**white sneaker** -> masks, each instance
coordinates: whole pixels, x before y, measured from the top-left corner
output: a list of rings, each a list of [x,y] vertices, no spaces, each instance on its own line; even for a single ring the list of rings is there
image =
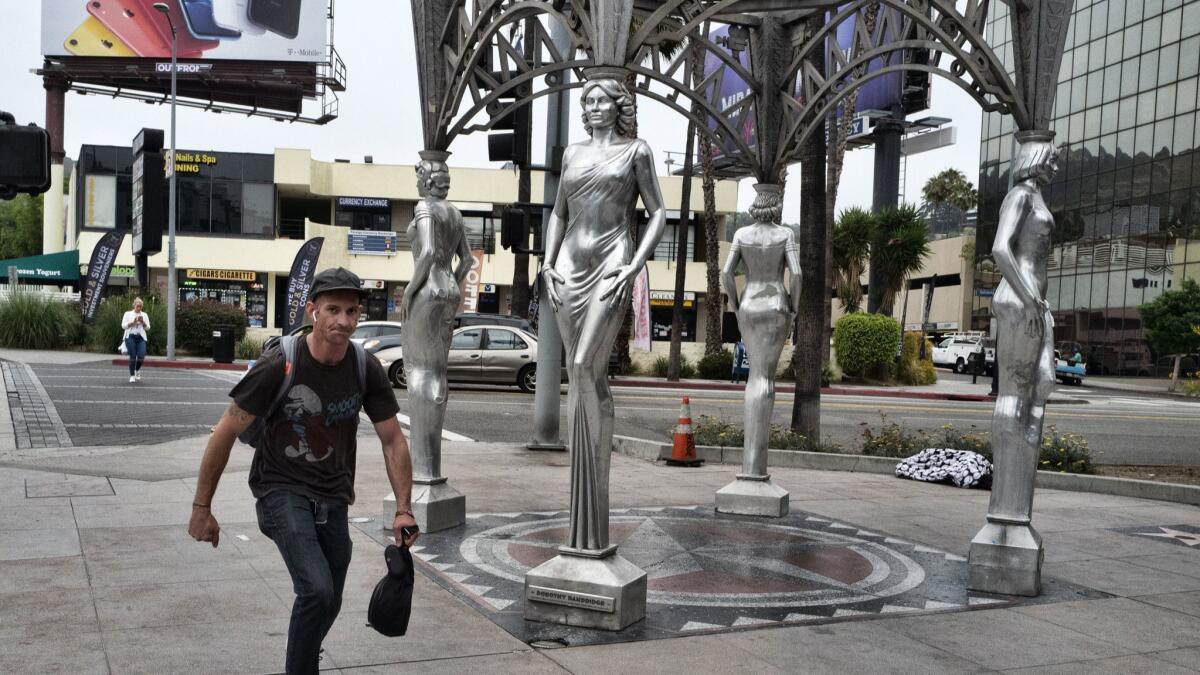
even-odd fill
[[[141,374],[139,369],[135,374],[136,381],[140,382],[142,378]]]
[[[136,381],[136,376],[130,376],[129,381],[131,383],[137,382]]]

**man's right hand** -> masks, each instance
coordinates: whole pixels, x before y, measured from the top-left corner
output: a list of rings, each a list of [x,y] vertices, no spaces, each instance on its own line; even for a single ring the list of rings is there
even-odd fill
[[[209,508],[193,507],[188,527],[188,533],[194,540],[202,542],[210,542],[215,549],[219,543],[220,526]]]

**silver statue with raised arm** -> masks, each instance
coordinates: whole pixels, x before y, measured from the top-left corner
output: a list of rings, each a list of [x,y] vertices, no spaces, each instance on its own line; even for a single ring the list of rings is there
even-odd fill
[[[723,272],[725,291],[736,316],[746,347],[750,365],[744,396],[744,445],[742,469],[734,481],[716,493],[716,508],[719,512],[779,517],[788,514],[789,492],[771,482],[767,471],[770,424],[775,398],[775,374],[784,343],[792,332],[800,298],[801,278],[797,241],[794,232],[781,224],[782,190],[780,185],[756,184],[756,199],[750,210],[755,224],[736,230]],[[739,295],[734,274],[741,262],[746,267],[745,286]]]
[[[589,71],[589,82],[582,88],[583,120],[591,139],[566,148],[560,187],[547,228],[545,262],[541,272],[566,349],[569,386],[567,410],[571,464],[569,536],[559,556],[528,572],[526,618],[617,630],[645,616],[646,573],[616,554],[609,540],[608,484],[615,409],[607,380],[608,359],[624,316],[629,312],[632,284],[662,235],[666,218],[649,145],[630,134],[634,118],[633,98],[617,78],[621,71],[599,68]],[[604,598],[613,611],[594,611],[563,597],[574,592]],[[651,216],[643,239],[635,244],[631,237],[639,197]]]
[[[1040,571],[1043,554],[1041,538],[1031,524],[1033,495],[1046,401],[1054,385],[1053,316],[1045,297],[1053,220],[1040,191],[1055,175],[1057,155],[1051,132],[1017,132],[1020,148],[1015,161],[1014,184],[1002,202],[992,255],[1003,277],[993,297],[993,310],[997,324],[997,366],[1000,379],[992,426],[995,470],[986,524],[971,542],[969,558],[969,587],[987,592],[1033,596],[1040,593]]]
[[[460,286],[469,271],[472,260],[461,215],[457,208],[446,200],[450,185],[446,152],[422,151],[417,169],[418,190],[423,199],[415,208],[414,217],[407,230],[414,260],[414,272],[405,292],[401,309],[403,362],[410,412],[410,431],[414,489],[412,503],[414,515],[422,531],[433,532],[465,523],[465,497],[448,485],[446,477],[441,475],[441,440],[448,397],[447,364],[454,317],[460,303]],[[453,260],[457,254],[457,267]]]

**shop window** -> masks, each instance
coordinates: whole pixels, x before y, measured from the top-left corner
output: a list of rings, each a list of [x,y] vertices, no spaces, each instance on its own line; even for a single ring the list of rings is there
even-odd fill
[[[215,234],[231,234],[238,233],[240,229],[242,202],[242,187],[240,183],[231,181],[214,181],[212,185],[211,202],[211,232]]]
[[[242,188],[242,209],[241,234],[255,236],[272,234],[274,221],[274,185],[262,183],[243,183]]]
[[[210,181],[206,178],[191,178],[177,177],[178,194],[177,203],[177,227],[179,232],[202,233],[209,233],[210,219]]]

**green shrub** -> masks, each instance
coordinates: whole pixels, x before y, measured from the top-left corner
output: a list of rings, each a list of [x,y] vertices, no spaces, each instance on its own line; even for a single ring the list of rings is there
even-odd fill
[[[728,422],[721,418],[717,418],[707,415],[700,415],[693,424],[693,431],[696,444],[706,446],[729,447],[744,447],[744,435],[740,426]],[[669,434],[673,435],[675,428],[671,427]]]
[[[652,367],[652,371],[655,376],[664,378],[668,376],[669,364],[669,359],[665,356],[657,356]],[[688,379],[694,377],[696,373],[694,366],[681,353],[680,358],[680,364],[679,377],[683,379]]]
[[[1184,394],[1188,396],[1196,397],[1200,397],[1200,371],[1190,373],[1190,376],[1181,380],[1180,385]]]
[[[906,332],[904,336],[902,354],[896,378],[902,383],[908,385],[930,385],[937,381],[936,371],[932,362],[933,343],[925,339],[925,359],[920,358],[920,352],[923,334],[919,332]]]
[[[701,414],[692,425],[696,444],[700,446],[711,446],[737,448],[744,447],[744,432],[743,428],[724,419]],[[844,448],[832,443],[812,443],[804,436],[788,428],[771,424],[767,446],[772,449],[802,450],[809,451],[835,453],[845,452]],[[673,435],[675,427],[671,427],[668,434]]]
[[[76,305],[73,311],[70,304],[48,297],[24,287],[18,287],[16,291],[0,302],[0,346],[25,349],[57,349],[76,343],[82,322]]]
[[[883,372],[894,359],[900,334],[900,328],[898,322],[890,317],[868,313],[852,313],[842,317],[835,326],[833,339],[839,365],[846,374],[859,375]]]
[[[218,326],[225,325],[233,327],[235,340],[240,340],[244,337],[246,328],[246,314],[241,308],[210,300],[181,303],[177,308],[176,317],[176,334],[177,346],[194,353],[211,354],[213,329]]]
[[[235,358],[241,360],[257,360],[261,355],[264,340],[247,336],[237,342],[235,346]]]
[[[829,387],[834,379],[834,373],[830,363],[827,360],[823,365],[821,376],[821,387]]]
[[[722,349],[719,353],[706,355],[700,359],[697,365],[697,371],[700,378],[714,380],[727,380],[732,376],[733,354],[727,350]]]
[[[879,430],[874,430],[864,422],[863,437],[862,454],[873,456],[903,458],[913,455],[930,446],[928,434],[920,430],[913,432],[906,429],[900,424],[893,422],[888,422],[886,415],[881,414],[881,424]]]
[[[120,323],[125,312],[132,309],[135,294],[109,296],[102,300],[91,323],[87,325],[86,336],[86,343],[92,351],[107,353],[116,353],[124,331]],[[148,333],[147,355],[164,355],[166,350],[167,326],[167,308],[165,302],[156,295],[147,294],[142,296],[144,304],[144,311],[149,316],[150,326]]]
[[[1094,473],[1094,467],[1091,460],[1091,451],[1086,440],[1078,434],[1066,433],[1059,433],[1054,425],[1049,425],[1043,435],[1038,466],[1039,470],[1086,474]]]
[[[695,377],[696,373],[695,367],[690,363],[686,357],[681,354],[680,357],[679,378],[684,379],[690,379]]]

